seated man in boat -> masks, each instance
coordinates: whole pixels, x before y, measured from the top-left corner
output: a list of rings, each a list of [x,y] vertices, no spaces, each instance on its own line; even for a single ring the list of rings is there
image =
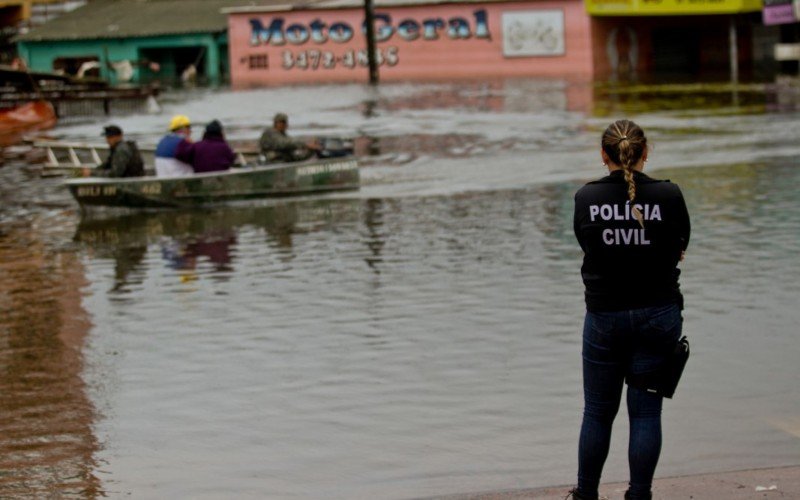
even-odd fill
[[[93,170],[90,174],[108,177],[133,177],[144,176],[144,167],[142,158],[135,142],[124,140],[123,133],[120,127],[113,125],[105,126],[103,133],[110,148],[109,156],[104,162]]]
[[[155,155],[155,168],[157,177],[167,177],[193,175],[194,171],[191,164],[186,163],[176,158],[176,153],[179,145],[183,143],[191,144],[191,123],[188,117],[184,115],[176,115],[171,120],[169,126],[170,132],[162,138],[156,146]]]
[[[176,158],[192,165],[194,173],[201,173],[227,170],[235,163],[236,155],[225,140],[222,125],[217,119],[207,124],[202,140],[196,143],[179,143],[176,153]]]
[[[311,141],[307,142],[293,139],[287,136],[286,130],[288,129],[288,116],[283,113],[277,113],[273,119],[273,126],[264,131],[260,138],[259,143],[262,161],[267,163],[288,162],[300,161],[305,160],[313,156],[314,152],[320,149],[316,142]]]

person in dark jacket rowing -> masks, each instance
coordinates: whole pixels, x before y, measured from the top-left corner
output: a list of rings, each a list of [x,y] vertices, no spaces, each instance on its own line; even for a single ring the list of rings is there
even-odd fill
[[[288,116],[284,113],[277,113],[273,119],[273,126],[264,131],[259,140],[259,145],[261,153],[261,161],[267,163],[290,162],[302,161],[311,158],[320,148],[318,144],[314,141],[304,141],[293,139],[287,135],[288,123]]]
[[[183,142],[179,144],[175,154],[177,159],[191,165],[195,173],[201,173],[227,170],[235,163],[236,155],[225,140],[222,125],[217,119],[207,124],[202,140],[195,143]]]
[[[115,125],[105,126],[102,134],[110,148],[109,156],[102,164],[92,170],[84,171],[84,176],[91,175],[97,175],[107,177],[136,177],[144,175],[144,167],[142,158],[134,141],[125,141],[123,135],[121,128]]]

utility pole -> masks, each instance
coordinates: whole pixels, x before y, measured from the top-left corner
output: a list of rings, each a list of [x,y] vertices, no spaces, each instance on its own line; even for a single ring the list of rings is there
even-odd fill
[[[738,47],[738,38],[737,33],[736,18],[735,14],[730,15],[729,28],[729,46],[730,68],[730,72],[732,87],[732,104],[738,108],[739,104],[738,86],[739,80]]]
[[[736,19],[736,15],[731,15],[729,22],[729,48],[730,70],[731,81],[734,85],[738,84],[739,76],[738,53],[738,45]]]
[[[373,0],[364,0],[365,19],[367,44],[367,54],[369,70],[369,83],[372,85],[377,85],[379,79],[378,72],[378,66],[376,58],[376,47],[374,23],[375,19]]]

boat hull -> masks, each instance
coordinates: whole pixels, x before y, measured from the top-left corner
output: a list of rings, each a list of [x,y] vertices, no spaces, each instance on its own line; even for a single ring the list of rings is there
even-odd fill
[[[358,163],[354,157],[332,160],[318,160],[304,163],[234,168],[223,172],[208,173],[182,177],[86,178],[66,180],[65,184],[73,196],[82,207],[153,208],[171,208],[197,206],[229,201],[290,196],[344,190],[359,189],[359,176]]]
[[[30,132],[48,129],[54,127],[57,121],[56,114],[52,105],[46,101],[35,101],[14,108],[8,109],[0,110],[0,146],[9,146],[20,142],[25,134]]]

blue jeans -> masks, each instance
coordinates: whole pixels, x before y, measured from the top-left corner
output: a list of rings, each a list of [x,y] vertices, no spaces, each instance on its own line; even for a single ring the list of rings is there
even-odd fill
[[[602,470],[608,454],[613,422],[619,408],[625,374],[642,374],[653,370],[663,362],[681,336],[682,316],[678,303],[640,309],[599,313],[587,312],[584,323],[583,350],[584,412],[579,445],[578,493],[589,499],[596,499]],[[628,499],[650,498],[651,484],[660,453],[662,440],[661,423],[662,397],[638,389],[627,387],[627,404],[630,426],[628,457],[630,472]]]

